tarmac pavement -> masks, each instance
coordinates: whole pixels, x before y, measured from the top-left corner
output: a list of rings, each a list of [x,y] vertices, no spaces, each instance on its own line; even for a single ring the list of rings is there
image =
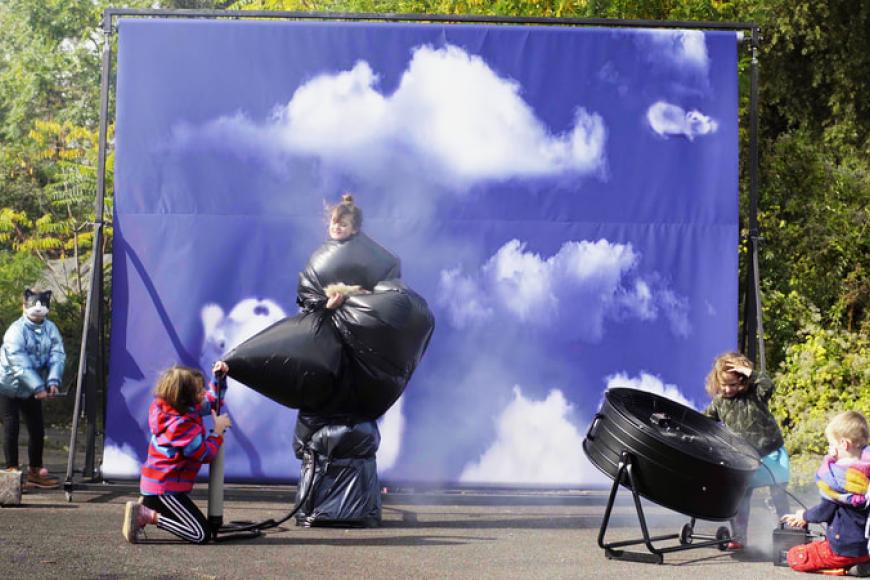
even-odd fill
[[[120,534],[124,503],[138,496],[134,484],[90,484],[77,486],[69,503],[62,489],[27,493],[21,506],[0,508],[0,562],[3,568],[2,578],[429,578],[719,578],[736,579],[798,577],[791,569],[773,566],[769,554],[775,517],[763,504],[764,492],[758,493],[752,510],[749,549],[738,555],[711,548],[698,548],[666,554],[662,565],[608,559],[596,543],[607,499],[607,490],[559,492],[423,492],[400,491],[384,496],[383,527],[372,529],[300,528],[289,522],[256,538],[194,547],[150,526],[141,544],[129,545]],[[291,510],[294,487],[226,485],[224,520],[260,521],[269,518],[279,519]],[[607,542],[642,538],[630,493],[620,489],[606,537]],[[647,502],[643,504],[651,535],[676,534],[689,518]],[[58,449],[47,453],[47,462],[55,475],[64,473],[66,458]],[[696,522],[695,534],[714,534],[721,522]],[[207,491],[205,484],[196,487],[193,497],[206,513]],[[655,546],[678,545],[675,539]],[[645,553],[643,545],[627,549]]]

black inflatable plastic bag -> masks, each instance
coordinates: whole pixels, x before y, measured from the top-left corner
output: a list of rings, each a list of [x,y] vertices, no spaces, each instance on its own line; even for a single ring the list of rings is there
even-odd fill
[[[382,508],[375,456],[380,442],[380,434],[374,421],[331,423],[320,425],[321,418],[300,416],[297,423],[295,449],[298,458],[302,459],[302,472],[297,490],[296,503],[302,502],[296,516],[297,525],[305,526],[375,527],[380,525]]]
[[[341,368],[342,346],[327,313],[321,312],[306,312],[279,321],[244,342],[223,357],[229,367],[231,377],[284,406],[306,410],[321,409],[335,398]]]
[[[401,278],[401,267],[399,259],[363,233],[359,233],[344,241],[329,240],[315,250],[304,270],[300,273],[297,291],[299,305],[308,311],[325,307],[326,299],[324,289],[331,284],[342,283],[349,285],[357,285],[367,290],[372,290],[380,281]]]
[[[346,347],[348,365],[343,376],[348,399],[348,410],[362,417],[373,419],[383,415],[400,396],[427,347],[434,327],[434,319],[424,299],[396,279],[379,283],[371,294],[352,296],[332,315],[332,321]]]
[[[273,400],[288,407],[327,414],[342,413],[372,420],[384,414],[402,393],[425,351],[434,328],[434,319],[424,299],[395,278],[401,274],[400,260],[362,233],[344,241],[328,241],[315,251],[304,271],[300,273],[297,302],[305,309],[302,314],[281,321],[244,342],[223,358],[230,366],[230,376]],[[370,293],[351,295],[337,310],[326,310],[325,287],[337,283],[359,286]]]

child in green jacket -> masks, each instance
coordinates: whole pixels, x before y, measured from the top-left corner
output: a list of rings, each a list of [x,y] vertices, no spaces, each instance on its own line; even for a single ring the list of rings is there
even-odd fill
[[[788,481],[788,457],[779,425],[767,406],[775,388],[772,382],[765,374],[754,372],[752,362],[740,353],[730,352],[718,356],[706,380],[706,389],[713,399],[702,413],[725,424],[731,431],[742,437],[756,449],[761,457],[763,465],[755,474],[731,522],[733,539],[728,548],[734,550],[742,549],[747,537],[751,495],[755,487],[770,486],[772,501],[779,517],[790,512],[785,486]]]

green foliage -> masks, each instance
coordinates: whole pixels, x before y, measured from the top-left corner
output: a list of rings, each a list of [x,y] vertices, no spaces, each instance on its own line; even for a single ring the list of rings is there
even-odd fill
[[[867,333],[825,329],[813,321],[808,323],[799,333],[800,340],[786,349],[786,356],[774,378],[777,387],[770,408],[781,422],[789,453],[793,455],[807,455],[808,459],[804,467],[796,466],[797,480],[804,481],[816,466],[809,458],[816,459],[828,449],[823,429],[833,415],[846,410],[856,410],[870,417],[870,340]]]
[[[813,135],[836,147],[843,145],[860,148],[865,147],[870,133],[870,57],[870,3],[850,0],[831,0],[824,2],[809,0],[762,0],[753,7],[753,13],[764,26],[765,36],[763,59],[762,103],[765,122],[763,129],[769,137],[798,128],[811,131]]]
[[[22,308],[23,292],[26,287],[34,285],[40,278],[42,274],[42,266],[38,259],[28,254],[13,254],[0,252],[0,324],[2,331],[22,314]]]
[[[844,156],[842,147],[838,152],[810,135],[807,130],[782,135],[768,145],[762,175],[763,190],[759,218],[764,237],[760,259],[761,269],[764,274],[764,295],[768,302],[765,314],[769,322],[770,359],[773,366],[782,359],[786,346],[793,341],[800,324],[792,315],[799,311],[782,307],[787,296],[816,308],[819,314],[818,322],[826,327],[856,330],[866,318],[866,308],[870,294],[870,186],[866,156],[853,151]]]

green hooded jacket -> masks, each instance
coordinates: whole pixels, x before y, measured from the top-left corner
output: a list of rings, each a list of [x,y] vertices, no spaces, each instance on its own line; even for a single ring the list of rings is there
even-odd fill
[[[768,404],[774,390],[774,385],[765,373],[752,373],[746,390],[736,396],[729,398],[717,395],[701,413],[723,423],[733,432],[742,437],[756,449],[762,457],[784,446],[784,440],[777,421],[768,408]]]

